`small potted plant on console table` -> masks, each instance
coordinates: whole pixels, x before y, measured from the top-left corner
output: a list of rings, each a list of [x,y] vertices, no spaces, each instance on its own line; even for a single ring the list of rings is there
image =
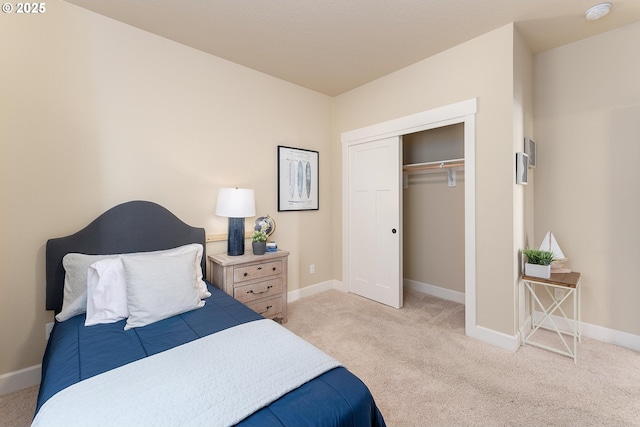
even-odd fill
[[[527,258],[527,262],[525,264],[525,275],[540,278],[549,279],[551,274],[551,264],[554,259],[554,255],[553,252],[536,249],[525,249],[523,252]]]
[[[254,255],[263,255],[266,251],[267,234],[263,231],[254,231],[252,235],[252,249]]]

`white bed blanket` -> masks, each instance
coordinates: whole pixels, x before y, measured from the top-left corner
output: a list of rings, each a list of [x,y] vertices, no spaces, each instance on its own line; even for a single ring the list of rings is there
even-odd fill
[[[249,415],[319,375],[342,364],[273,321],[264,319],[243,324],[126,365],[75,384],[57,393],[43,405],[34,420],[32,426],[168,426],[229,426],[237,423]]]

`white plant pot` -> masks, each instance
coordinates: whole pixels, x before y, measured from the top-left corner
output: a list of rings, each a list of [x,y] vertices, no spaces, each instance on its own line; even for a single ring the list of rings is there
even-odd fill
[[[549,279],[551,274],[551,265],[540,265],[525,263],[525,275],[529,276],[542,278]]]

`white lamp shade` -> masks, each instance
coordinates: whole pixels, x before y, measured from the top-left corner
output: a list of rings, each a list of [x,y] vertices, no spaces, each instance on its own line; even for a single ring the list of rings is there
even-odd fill
[[[219,216],[234,218],[244,218],[256,216],[255,206],[254,189],[232,188],[220,188],[218,194],[215,214]]]

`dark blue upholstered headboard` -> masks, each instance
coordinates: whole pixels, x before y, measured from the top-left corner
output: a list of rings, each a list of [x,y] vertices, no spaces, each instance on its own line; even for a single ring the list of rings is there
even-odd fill
[[[206,254],[205,229],[193,227],[186,224],[165,208],[155,203],[146,201],[132,201],[115,206],[101,215],[83,229],[72,235],[48,240],[46,247],[46,309],[58,312],[62,309],[64,281],[64,270],[61,259],[68,253],[73,252],[93,255],[141,252],[169,249],[186,244],[199,243],[203,245],[202,271],[205,278]]]

